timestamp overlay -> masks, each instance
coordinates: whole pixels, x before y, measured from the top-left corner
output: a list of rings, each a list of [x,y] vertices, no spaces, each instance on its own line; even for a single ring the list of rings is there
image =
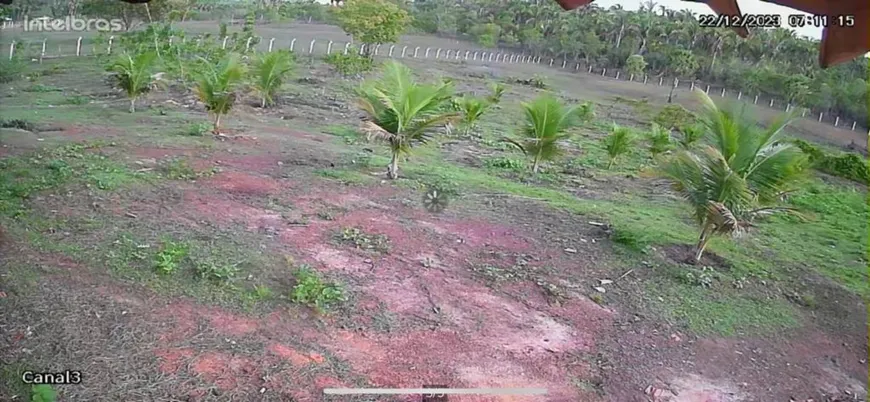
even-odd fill
[[[855,16],[846,14],[838,15],[801,14],[792,14],[787,16],[787,25],[792,28],[813,27],[818,27],[825,28],[830,26],[849,27],[853,27],[855,24]]]
[[[698,17],[698,22],[701,27],[712,28],[722,27],[725,28],[777,28],[782,27],[782,15],[776,14],[744,14],[740,15],[720,14],[700,14]]]

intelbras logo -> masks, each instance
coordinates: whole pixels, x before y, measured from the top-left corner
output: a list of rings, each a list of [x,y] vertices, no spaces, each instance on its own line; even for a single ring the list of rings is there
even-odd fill
[[[124,31],[125,27],[123,20],[119,19],[110,19],[94,18],[84,19],[73,16],[68,16],[64,18],[51,18],[46,16],[32,19],[25,16],[23,23],[24,31],[43,32],[58,32],[105,31],[115,32]]]

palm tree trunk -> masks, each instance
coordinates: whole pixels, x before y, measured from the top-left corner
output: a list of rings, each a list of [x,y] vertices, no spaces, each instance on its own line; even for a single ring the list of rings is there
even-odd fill
[[[221,114],[217,113],[215,114],[216,116],[214,122],[213,131],[215,134],[219,134],[220,132],[220,128]]]
[[[136,98],[135,97],[130,99],[130,107],[129,109],[130,113],[134,113],[135,111],[135,102]]]
[[[610,158],[608,162],[607,169],[609,170],[611,169],[613,164],[615,160],[615,158]]]
[[[398,157],[399,155],[397,151],[393,151],[392,154],[390,163],[388,167],[387,177],[390,179],[398,179]]]
[[[541,150],[539,150],[537,154],[535,156],[533,163],[533,173],[538,173],[539,169],[541,154]]]
[[[262,108],[266,108],[266,96],[263,96],[262,99],[261,106]]]
[[[700,262],[707,245],[710,239],[710,233],[712,226],[708,221],[703,227],[697,244],[695,249],[695,253],[692,261],[696,264]]]

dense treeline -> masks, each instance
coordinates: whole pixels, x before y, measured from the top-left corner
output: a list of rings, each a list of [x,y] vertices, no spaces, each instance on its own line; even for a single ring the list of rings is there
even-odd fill
[[[704,28],[698,24],[697,15],[688,10],[674,11],[648,1],[637,11],[624,10],[619,6],[603,9],[593,4],[571,12],[565,12],[552,0],[427,0],[414,2],[411,7],[415,28],[428,33],[469,36],[484,46],[501,46],[520,47],[538,55],[609,68],[643,69],[649,75],[665,74],[697,79],[750,93],[764,93],[790,102],[859,121],[866,127],[868,122],[868,58],[862,58],[824,70],[818,67],[818,41],[797,37],[793,31],[782,29],[754,30],[748,39],[739,38],[732,30]],[[642,56],[642,64],[634,56],[632,66],[626,65],[633,54]]]
[[[483,46],[520,48],[533,54],[607,68],[622,68],[635,73],[676,75],[687,79],[692,78],[753,94],[761,93],[848,120],[855,120],[868,127],[868,58],[862,58],[824,70],[818,67],[818,41],[797,37],[794,32],[786,29],[754,30],[749,40],[740,38],[731,30],[704,28],[698,24],[697,15],[688,10],[677,11],[658,6],[651,0],[644,3],[638,11],[623,10],[619,5],[604,10],[594,4],[566,13],[552,0],[420,0],[413,2],[393,0],[412,14],[412,28],[426,33],[469,37]],[[227,19],[229,15],[254,11],[260,21],[295,19],[332,23],[337,22],[330,7],[310,0],[290,1],[153,0],[149,17],[165,16],[177,20],[211,18]],[[35,0],[1,10],[14,18],[41,10],[56,16],[79,13],[104,17],[115,16],[145,20],[141,7],[120,4],[115,0]]]

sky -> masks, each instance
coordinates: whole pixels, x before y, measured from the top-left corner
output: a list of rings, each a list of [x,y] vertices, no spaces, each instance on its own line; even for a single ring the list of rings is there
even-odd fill
[[[783,27],[787,27],[786,17],[790,14],[807,14],[797,10],[757,0],[737,0],[741,13],[750,14],[779,14],[783,15],[782,21]],[[705,4],[676,0],[655,0],[657,9],[659,5],[676,10],[688,9],[700,14],[710,14],[714,12]],[[635,10],[639,8],[642,0],[595,0],[593,3],[602,8],[608,8],[614,5],[620,4],[624,9],[631,10]],[[807,36],[816,39],[821,39],[822,27],[804,27],[795,29],[797,36]]]

